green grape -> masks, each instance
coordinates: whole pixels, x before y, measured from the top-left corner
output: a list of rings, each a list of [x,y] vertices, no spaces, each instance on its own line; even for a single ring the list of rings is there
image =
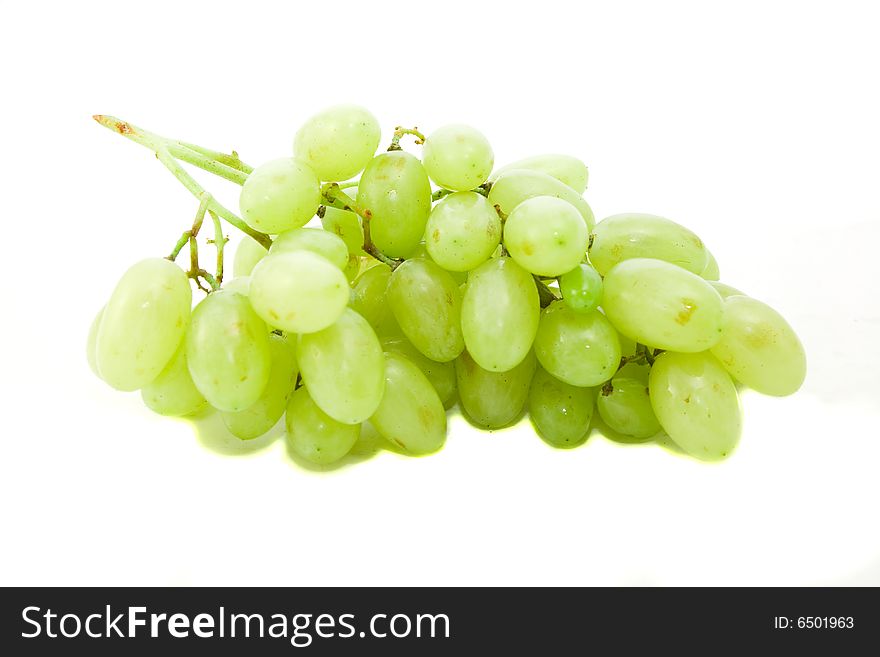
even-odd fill
[[[371,160],[360,179],[357,197],[357,205],[370,213],[371,240],[380,251],[393,258],[408,257],[423,237],[427,219],[431,209],[431,190],[430,183],[421,162],[413,156],[402,151],[393,151],[380,154]]]
[[[197,388],[212,406],[221,411],[238,411],[246,409],[259,399],[269,379],[271,365],[268,328],[252,308],[247,297],[235,292],[221,290],[210,294],[198,304],[193,312],[192,323],[186,339],[186,357],[190,373]]]
[[[510,370],[503,372],[493,372],[482,368],[472,358],[466,350],[455,361],[457,386],[462,407],[470,421],[478,426],[495,429],[509,425],[521,415],[527,399],[530,385],[536,364],[534,355],[530,350],[520,363]]]
[[[187,345],[184,339],[171,360],[157,378],[141,389],[142,400],[146,406],[156,413],[167,416],[184,416],[196,414],[207,407],[207,400],[196,387],[189,370],[186,355]]]
[[[307,165],[292,158],[283,158],[270,161],[255,169],[247,178],[242,188],[239,202],[242,218],[251,228],[265,233],[276,234],[305,225],[315,214],[321,202],[320,184],[314,172]]]
[[[339,209],[327,206],[321,219],[323,229],[341,238],[345,244],[350,254],[359,255],[362,251],[364,243],[363,228],[358,217],[354,212]]]
[[[461,326],[465,344],[471,357],[483,368],[497,373],[512,369],[523,360],[530,351],[538,326],[540,315],[540,304],[534,278],[509,257],[500,257],[488,261],[470,273],[461,308]]]
[[[430,261],[435,262],[429,253],[425,242],[420,242],[407,259],[411,259],[422,258]],[[467,281],[468,271],[453,271],[441,266],[453,279],[458,286]]]
[[[618,332],[618,337],[621,347],[621,353],[624,355],[634,355],[636,352],[637,346],[635,341],[624,335]]]
[[[707,267],[707,251],[700,238],[683,226],[662,217],[646,214],[628,213],[609,216],[596,224],[589,253],[590,261],[599,273],[605,276],[612,267],[622,261],[633,258],[650,258],[669,262],[698,275]]]
[[[718,263],[713,254],[707,249],[706,251],[707,257],[707,261],[706,265],[700,274],[700,276],[706,280],[718,282],[720,275]]]
[[[348,265],[349,253],[344,241],[335,234],[319,228],[304,227],[285,231],[276,237],[270,249],[269,253],[274,256],[283,253],[290,253],[298,251],[309,251],[323,257],[343,271]]]
[[[597,399],[597,409],[601,417],[612,430],[629,437],[641,440],[648,439],[659,433],[661,428],[651,405],[649,394],[647,379],[631,378],[622,371],[613,377],[609,385],[603,386]]]
[[[665,352],[657,357],[651,369],[649,380],[649,392],[651,404],[658,421],[671,440],[690,455],[702,460],[717,460],[728,456],[738,442],[741,430],[741,418],[737,391],[730,377],[718,361],[709,353],[683,353]]]
[[[103,312],[96,339],[95,360],[100,377],[115,389],[126,391],[137,390],[155,379],[170,361],[183,338],[190,320],[192,297],[189,281],[184,271],[172,262],[163,258],[152,258],[140,261],[127,270],[117,284]]]
[[[392,275],[390,267],[380,262],[377,266],[372,267],[359,275],[353,283],[353,293],[350,302],[350,307],[364,317],[378,335],[383,336],[400,334],[400,330],[394,317],[386,296],[388,285]]]
[[[346,278],[350,283],[354,281],[359,274],[361,269],[359,256],[353,254],[349,254],[346,265],[343,271]]]
[[[441,363],[428,358],[417,349],[405,338],[401,336],[394,336],[382,339],[383,349],[387,352],[394,352],[404,356],[420,369],[435,389],[444,407],[449,408],[456,402],[456,385],[455,368],[452,362]]]
[[[621,262],[612,268],[604,278],[603,311],[618,331],[638,342],[658,348],[684,352],[698,352],[712,347],[721,337],[723,311],[721,298],[711,285],[696,275],[668,262],[653,259],[633,258]]]
[[[536,196],[519,203],[510,213],[504,225],[504,243],[514,260],[525,269],[534,274],[554,277],[574,269],[585,257],[589,237],[587,228],[576,208],[566,201],[550,196]]]
[[[270,333],[269,338],[270,360],[271,364],[268,382],[258,400],[246,409],[235,412],[222,412],[221,417],[228,430],[239,439],[246,440],[253,439],[265,434],[273,428],[284,413],[297,378],[298,370],[293,346],[286,337]]]
[[[800,388],[806,375],[806,358],[803,346],[791,326],[778,312],[760,301],[744,296],[731,296],[724,301],[724,316],[721,340],[710,349],[723,366],[736,380],[761,393],[777,396],[791,395]]]
[[[589,205],[577,192],[555,178],[539,171],[519,170],[510,170],[499,176],[492,186],[488,196],[489,203],[493,206],[498,205],[504,214],[509,215],[517,205],[526,200],[538,196],[552,196],[566,201],[575,207],[581,215],[588,229],[592,230],[595,224],[595,218]]]
[[[611,378],[618,368],[622,356],[617,333],[609,321],[597,310],[587,313],[578,313],[561,301],[555,301],[543,310],[534,344],[535,354],[539,362],[550,374],[571,385],[586,387],[599,385]]]
[[[588,388],[573,386],[559,380],[539,366],[536,370],[529,389],[528,406],[530,418],[538,434],[550,445],[561,448],[571,448],[582,444],[588,439],[590,424],[593,415],[594,391]]]
[[[473,192],[457,192],[446,197],[435,206],[430,215],[426,227],[426,249],[432,260],[448,271],[464,272],[472,270],[490,258],[499,243],[502,231],[500,219],[496,211],[484,196]]]
[[[392,352],[385,352],[385,390],[380,404],[370,419],[371,423],[382,436],[411,454],[419,455],[438,451],[446,440],[446,417],[444,407],[433,386],[419,368],[402,355]]]
[[[579,194],[583,194],[587,187],[588,179],[588,168],[582,161],[572,156],[557,154],[547,154],[526,158],[507,165],[496,171],[489,180],[495,181],[502,175],[513,170],[524,170],[535,171],[549,175],[563,183]]]
[[[249,276],[257,263],[268,253],[267,249],[254,239],[247,235],[243,235],[236,249],[233,265],[233,276],[236,278],[244,276]]]
[[[230,281],[222,283],[222,289],[238,293],[248,297],[250,290],[250,275],[245,276],[241,276],[234,278]]]
[[[598,272],[590,264],[582,263],[576,267],[562,275],[559,279],[559,286],[564,302],[575,311],[587,313],[596,309],[601,303],[603,291],[603,281]]]
[[[349,300],[349,285],[343,273],[327,259],[309,251],[295,251],[272,254],[261,261],[254,269],[251,276],[249,299],[254,309],[261,318],[274,327],[294,333],[308,333],[324,329],[338,319]]]
[[[360,424],[348,424],[337,421],[328,415],[313,401],[305,387],[300,387],[291,395],[286,412],[287,444],[294,453],[315,464],[324,465],[338,461],[348,454],[359,438],[361,430]]]
[[[423,154],[424,166],[430,178],[439,186],[454,191],[464,191],[473,189],[485,182],[492,171],[494,156],[491,146],[485,136],[474,128],[466,125],[454,124],[441,127],[429,135],[424,142]]]
[[[435,263],[425,258],[408,259],[396,268],[390,278],[386,294],[387,301],[400,328],[413,345],[428,357],[439,362],[446,362],[455,359],[465,347],[461,329],[461,297],[458,286],[448,273]]]
[[[87,349],[86,351],[87,361],[92,372],[99,378],[101,376],[97,366],[97,338],[99,326],[104,313],[105,307],[102,307],[95,317],[90,327],[87,339]]]
[[[739,290],[721,282],[709,280],[709,284],[718,292],[722,299],[726,299],[731,296],[748,296]]]
[[[375,411],[381,401],[384,389],[384,359],[382,349],[375,332],[364,318],[353,310],[346,308],[341,316],[335,323],[319,332],[299,335],[297,349],[297,358],[304,383],[315,402],[322,410],[336,420],[348,424],[356,424],[369,418]]]
[[[378,121],[367,109],[354,105],[339,105],[324,110],[308,119],[297,132],[294,141],[294,154],[297,159],[306,163],[313,169],[321,181],[344,181],[362,171],[375,153],[381,137],[381,131]]]

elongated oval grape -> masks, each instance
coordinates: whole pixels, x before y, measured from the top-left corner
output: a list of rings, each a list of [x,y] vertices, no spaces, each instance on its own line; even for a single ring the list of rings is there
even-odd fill
[[[642,440],[650,438],[660,432],[661,428],[651,405],[647,380],[629,377],[622,371],[613,377],[609,385],[603,386],[596,401],[598,412],[609,428],[623,435]]]
[[[700,274],[701,277],[709,281],[718,281],[720,277],[720,272],[718,263],[713,254],[708,249],[706,250],[707,258],[706,265]]]
[[[193,312],[192,323],[186,339],[186,357],[190,373],[197,388],[212,406],[221,411],[238,411],[246,409],[258,400],[268,382],[271,366],[268,331],[265,323],[252,309],[246,296],[222,289],[209,295],[198,304]]]
[[[439,362],[452,361],[465,348],[461,327],[461,297],[458,286],[448,273],[435,263],[424,258],[406,260],[391,275],[387,290],[387,301],[400,328],[413,345],[428,357]]]
[[[502,175],[513,170],[527,170],[540,172],[549,175],[563,183],[579,194],[583,194],[587,187],[588,179],[588,168],[580,159],[571,156],[559,154],[545,154],[530,157],[508,164],[495,172],[489,180],[495,181]]]
[[[550,374],[572,385],[585,387],[598,385],[608,380],[616,371],[620,362],[621,350],[616,331],[609,321],[597,310],[587,313],[576,312],[562,301],[555,301],[543,310],[534,344],[535,354],[539,362]]]
[[[712,347],[721,337],[723,311],[721,298],[711,285],[698,276],[668,262],[652,259],[634,258],[623,261],[611,269],[604,278],[603,309],[607,317],[618,331],[638,342],[658,348],[684,352],[698,352]]]
[[[489,260],[469,274],[469,280],[462,299],[461,318],[462,332],[465,344],[471,356],[482,368],[497,372],[510,370],[522,361],[530,351],[538,326],[540,315],[540,305],[536,286],[533,277],[509,257],[500,257]]]
[[[375,153],[381,137],[381,131],[377,118],[365,108],[354,105],[339,105],[324,110],[309,118],[299,129],[294,139],[294,153],[296,158],[306,163],[313,169],[321,181],[344,181],[362,171]]]
[[[155,379],[170,361],[183,338],[190,320],[192,293],[186,274],[174,263],[162,258],[151,258],[139,262],[128,269],[117,284],[104,310],[96,338],[96,365],[102,379],[115,389],[126,391],[137,390]]]
[[[711,281],[710,279],[709,283],[719,294],[723,300],[731,296],[748,296],[739,290],[727,284],[717,281]]]
[[[382,400],[370,420],[373,425],[382,436],[411,454],[425,454],[437,451],[443,446],[446,436],[446,417],[444,408],[434,388],[418,367],[398,353],[385,352],[385,388]]]
[[[510,370],[503,372],[493,372],[480,367],[465,350],[455,361],[456,374],[459,397],[467,418],[475,425],[491,429],[501,428],[510,424],[521,416],[527,399],[536,361],[533,352],[528,352],[521,362]]]
[[[187,344],[184,339],[171,360],[157,378],[141,389],[141,394],[144,404],[153,411],[161,415],[170,416],[185,416],[195,414],[207,407],[207,400],[196,387],[189,370],[186,355]]]
[[[282,158],[267,162],[254,170],[247,178],[242,188],[239,201],[242,218],[252,228],[261,232],[275,234],[303,226],[314,216],[321,201],[320,184],[313,170],[303,163],[291,158]]]
[[[265,434],[273,428],[285,412],[289,397],[293,391],[298,372],[295,356],[294,347],[286,337],[273,334],[269,334],[270,372],[267,383],[262,393],[255,403],[243,410],[235,412],[222,412],[221,417],[229,432],[243,440],[253,439]]]
[[[247,235],[243,235],[236,249],[233,264],[233,276],[237,278],[244,276],[249,276],[257,263],[268,253],[267,249],[254,239]]]
[[[90,327],[87,339],[87,346],[86,351],[87,361],[91,370],[96,376],[100,378],[100,374],[97,365],[97,339],[98,331],[105,307],[102,307],[95,317]]]
[[[341,270],[345,269],[348,264],[349,254],[347,247],[340,237],[323,229],[303,227],[286,231],[276,237],[269,251],[271,255],[301,251],[308,251],[323,257]]]
[[[361,177],[358,187],[357,202],[359,207],[370,212],[371,239],[375,246],[386,255],[393,257],[408,257],[422,239],[431,206],[431,190],[430,183],[421,162],[413,156],[402,151],[393,151],[378,155],[370,161]]]
[[[432,260],[446,270],[460,272],[468,271],[475,268],[490,258],[499,243],[502,231],[500,219],[496,211],[483,195],[472,192],[456,192],[443,199],[433,208],[426,226],[426,249]]]
[[[724,316],[721,340],[710,349],[723,366],[736,380],[761,393],[778,396],[791,395],[801,387],[806,375],[806,356],[802,345],[793,329],[779,313],[763,302],[744,296],[731,296],[724,300]]]
[[[593,241],[589,251],[590,261],[599,273],[604,276],[617,263],[632,258],[650,258],[669,262],[698,275],[706,268],[708,258],[706,249],[699,237],[683,226],[665,218],[648,214],[626,213],[607,217],[598,223],[593,230]]]
[[[362,252],[364,241],[363,228],[357,215],[353,212],[331,207],[325,207],[324,214],[321,218],[323,229],[334,234],[341,238],[345,244],[350,254],[358,255]]]
[[[431,133],[424,142],[423,153],[424,166],[429,176],[437,185],[455,191],[465,191],[475,188],[487,180],[494,164],[494,154],[490,144],[484,135],[473,127],[459,124],[445,125]]]
[[[286,412],[287,444],[294,453],[315,464],[324,465],[338,461],[348,454],[360,436],[361,424],[348,424],[337,421],[328,415],[313,401],[305,387],[300,387],[291,395]]]
[[[588,437],[594,406],[594,393],[592,389],[574,386],[561,381],[547,372],[541,367],[537,367],[529,391],[528,404],[529,416],[537,432],[546,442],[555,447],[568,448],[575,447],[584,443]]]
[[[657,357],[649,375],[649,389],[651,404],[659,423],[671,439],[687,453],[701,460],[718,460],[727,457],[737,444],[741,430],[741,414],[736,389],[730,377],[718,361],[709,353],[683,353],[665,352]]]
[[[536,196],[519,203],[509,214],[504,227],[504,242],[514,260],[525,269],[534,274],[553,277],[561,275],[575,268],[585,257],[589,235],[581,216],[575,207],[568,202],[552,196]]]
[[[456,379],[454,363],[450,362],[438,362],[430,359],[413,346],[407,339],[401,336],[395,336],[382,339],[382,345],[386,352],[394,352],[404,356],[420,369],[435,389],[444,407],[449,408],[456,402]]]
[[[598,272],[589,264],[583,263],[559,277],[559,288],[565,303],[575,311],[587,313],[597,308],[601,303],[603,292],[603,281]]]
[[[271,254],[258,263],[251,275],[249,297],[251,305],[260,317],[272,326],[294,333],[308,333],[324,329],[337,320],[348,303],[350,294],[348,282],[340,269],[324,258],[308,250]]]
[[[379,336],[397,335],[401,332],[387,299],[387,291],[392,272],[389,266],[382,262],[358,275],[352,285],[352,294],[349,306],[365,318]]]
[[[384,356],[377,336],[367,321],[353,310],[347,308],[335,323],[319,332],[299,335],[297,349],[297,357],[303,381],[315,403],[326,413],[337,421],[352,424],[363,422],[373,414],[381,401],[384,389]]]
[[[498,205],[504,214],[509,215],[517,205],[526,200],[538,196],[553,196],[572,204],[580,213],[588,229],[592,230],[595,224],[595,217],[590,207],[584,199],[570,187],[551,176],[538,171],[522,170],[510,170],[499,176],[489,192],[488,199],[493,206]]]

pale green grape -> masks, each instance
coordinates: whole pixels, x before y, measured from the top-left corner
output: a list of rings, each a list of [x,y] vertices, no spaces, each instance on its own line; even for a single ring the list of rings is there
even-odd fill
[[[254,239],[247,235],[243,235],[236,249],[233,265],[233,276],[236,278],[244,276],[249,276],[257,263],[268,253],[267,249]]]
[[[305,387],[301,387],[292,394],[286,411],[287,444],[294,453],[313,463],[324,465],[338,461],[348,454],[360,436],[361,425],[342,423],[329,416],[313,401]]]
[[[377,248],[390,257],[408,257],[422,239],[431,206],[431,190],[430,183],[421,162],[413,156],[402,151],[393,151],[380,154],[371,160],[361,177],[358,188],[357,203],[359,207],[370,212],[371,239]]]
[[[446,436],[446,417],[444,407],[433,386],[419,368],[402,355],[392,352],[385,352],[385,390],[380,404],[370,419],[371,423],[383,437],[412,454],[425,454],[439,450],[444,444]]]
[[[601,303],[603,291],[603,282],[601,277],[591,265],[583,263],[559,277],[559,288],[565,303],[575,311],[588,313],[596,309]]]
[[[651,405],[647,381],[629,377],[622,371],[613,377],[609,385],[602,387],[596,402],[599,415],[612,430],[629,437],[642,440],[647,439],[659,433],[661,428]]]
[[[353,212],[325,206],[325,211],[321,219],[322,226],[325,230],[334,234],[341,238],[345,244],[350,254],[357,255],[362,252],[364,241],[363,228],[357,215]]]
[[[391,269],[382,262],[377,265],[366,270],[357,277],[353,283],[353,293],[350,302],[350,307],[364,317],[379,336],[397,335],[401,332],[387,299],[387,288],[392,275]]]
[[[381,401],[384,389],[384,359],[382,349],[375,332],[364,318],[347,307],[335,323],[319,332],[300,335],[297,347],[297,358],[304,383],[315,402],[323,411],[338,421],[350,424],[361,423],[373,414]]]
[[[555,178],[539,171],[519,170],[510,170],[499,176],[489,192],[488,199],[492,206],[498,205],[504,214],[509,215],[517,205],[530,198],[538,196],[553,196],[568,202],[579,211],[588,229],[592,230],[595,224],[595,218],[589,205],[577,192]]]
[[[703,460],[717,460],[728,456],[738,442],[741,430],[741,414],[736,389],[730,377],[718,361],[709,353],[683,353],[665,352],[656,358],[649,377],[649,390],[651,405],[660,424],[671,439],[688,454]]]
[[[413,345],[428,357],[439,362],[452,361],[465,348],[461,328],[461,297],[458,286],[449,274],[434,262],[424,258],[409,259],[396,268],[390,278],[386,294],[387,301],[400,328]]]
[[[411,254],[408,259],[423,258],[430,261],[435,262],[429,253],[425,242],[421,242],[414,250]],[[443,268],[453,279],[458,286],[467,281],[468,271],[455,271],[447,269],[444,266]]]
[[[618,331],[638,342],[658,348],[684,352],[698,352],[712,347],[721,337],[723,311],[721,298],[712,286],[697,275],[665,261],[641,258],[635,258],[621,261],[605,275],[602,307],[607,317]]]
[[[706,251],[707,257],[707,261],[706,265],[700,274],[702,278],[711,281],[718,281],[720,276],[719,266],[713,254],[707,249]]]
[[[320,184],[314,172],[307,165],[292,158],[283,158],[270,161],[255,169],[247,178],[242,188],[239,202],[242,218],[252,228],[261,232],[275,234],[303,226],[314,216],[321,202]]]
[[[800,388],[806,375],[806,358],[803,346],[792,328],[782,316],[769,306],[757,300],[743,296],[731,296],[724,301],[724,316],[721,340],[710,349],[728,372],[741,383],[761,393],[778,396],[791,395]]]
[[[87,339],[87,348],[86,352],[87,360],[90,368],[95,375],[100,378],[100,374],[97,365],[97,339],[98,331],[105,307],[102,307],[95,317],[90,327]]]
[[[722,299],[726,299],[731,296],[747,296],[743,292],[724,283],[710,280],[709,284],[718,292]]]
[[[450,362],[441,363],[430,359],[413,346],[407,339],[401,336],[394,336],[382,339],[382,345],[385,351],[398,353],[404,356],[420,369],[435,389],[444,407],[449,408],[456,402],[456,380],[454,363]]]
[[[353,282],[359,274],[361,269],[360,260],[360,256],[353,254],[349,254],[347,262],[343,272],[346,278],[349,282]]]
[[[189,370],[186,355],[187,345],[184,339],[171,360],[157,378],[141,389],[141,394],[144,404],[153,411],[159,414],[169,416],[185,416],[195,414],[207,407],[207,400],[196,387]]]
[[[238,411],[246,409],[258,400],[268,382],[271,366],[268,329],[262,319],[252,309],[247,297],[232,291],[220,290],[209,295],[197,305],[193,313],[191,326],[186,339],[186,357],[190,373],[197,388],[212,406],[221,411]]]
[[[298,372],[293,345],[289,343],[288,338],[270,333],[269,339],[270,363],[271,361],[269,379],[259,399],[246,409],[235,412],[222,412],[221,416],[225,425],[232,434],[243,440],[253,439],[263,435],[272,429],[285,412],[290,395],[293,391]]]
[[[588,168],[582,161],[572,156],[557,154],[546,154],[526,158],[507,165],[496,171],[489,180],[495,181],[502,175],[513,170],[526,170],[535,171],[547,174],[565,184],[579,194],[583,194],[587,187],[588,179]]]
[[[127,391],[137,390],[155,379],[170,361],[183,338],[190,320],[192,297],[190,285],[186,275],[177,265],[163,258],[151,258],[139,262],[126,271],[116,286],[103,312],[96,339],[96,365],[102,379],[115,389]]]
[[[553,277],[561,275],[575,268],[585,257],[589,235],[581,216],[575,207],[566,201],[550,196],[536,196],[519,203],[510,213],[504,225],[504,243],[514,260],[525,269],[534,274]]]
[[[296,158],[308,164],[322,181],[344,181],[362,171],[375,153],[381,137],[381,130],[377,119],[367,109],[354,105],[341,105],[328,108],[309,118],[296,133],[294,144],[294,153]]]
[[[260,317],[269,324],[283,330],[296,333],[308,333],[324,329],[338,319],[349,300],[349,285],[343,273],[327,259],[309,251],[295,251],[271,254],[258,263],[251,275],[249,297],[251,305]]]
[[[488,261],[470,273],[461,308],[461,325],[465,344],[471,356],[482,368],[496,372],[511,370],[524,359],[531,349],[538,326],[540,315],[540,304],[534,278],[509,257],[499,257]]]
[[[604,276],[617,263],[632,258],[650,258],[669,262],[698,275],[707,267],[708,253],[700,238],[683,226],[662,217],[638,213],[612,215],[599,222],[593,230],[593,241],[589,251],[590,261],[598,272]]]
[[[597,310],[587,313],[581,313],[573,310],[562,301],[555,301],[543,310],[534,344],[535,354],[539,362],[550,374],[572,385],[585,387],[598,385],[608,380],[616,371],[620,362],[621,351],[617,333],[609,321]]]
[[[535,372],[529,391],[528,406],[530,418],[540,436],[551,445],[561,448],[572,448],[584,443],[588,437],[594,404],[594,391],[588,388],[573,386],[561,381],[539,366]]]
[[[325,230],[317,228],[304,227],[285,231],[276,237],[269,251],[270,255],[300,251],[308,251],[323,257],[341,270],[345,269],[348,265],[349,253],[345,244],[339,236]]]
[[[238,293],[248,297],[250,289],[250,275],[236,277],[227,282],[223,282],[222,289]]]
[[[484,196],[473,192],[457,192],[446,197],[435,206],[430,215],[426,227],[426,249],[432,260],[445,269],[451,271],[464,272],[475,268],[491,257],[499,243],[502,231],[500,219],[496,211]]]
[[[466,125],[454,124],[441,127],[430,134],[424,142],[423,153],[424,166],[429,176],[437,185],[455,191],[464,191],[473,189],[487,180],[494,164],[494,156],[492,148],[485,136],[474,128]]]
[[[535,356],[529,351],[519,364],[510,370],[503,372],[494,372],[481,368],[465,350],[455,361],[456,376],[459,398],[466,415],[474,424],[491,429],[500,428],[512,423],[521,415],[527,399],[530,385],[536,366]]]

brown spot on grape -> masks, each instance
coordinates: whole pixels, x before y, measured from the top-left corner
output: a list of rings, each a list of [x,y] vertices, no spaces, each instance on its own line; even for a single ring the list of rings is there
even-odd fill
[[[436,227],[432,234],[432,238],[435,242],[439,242],[440,240],[440,232]]]
[[[683,401],[684,401],[685,404],[689,404],[691,399],[690,395],[689,395],[685,397]]]
[[[696,301],[685,298],[681,300],[682,304],[682,308],[676,316],[675,321],[682,326],[688,323],[697,308]]]
[[[534,245],[530,242],[527,241],[522,244],[522,251],[524,255],[529,256],[534,255]]]
[[[421,406],[418,410],[418,414],[420,423],[426,430],[430,428],[435,418],[433,411],[429,407]]]
[[[447,292],[445,296],[446,302],[450,306],[454,305],[454,298],[451,292]]]
[[[246,374],[240,378],[240,382],[244,382],[248,379],[248,375]]]
[[[275,320],[277,320],[280,318],[276,311],[272,309],[270,309],[269,312],[270,316]]]
[[[776,342],[776,335],[774,330],[767,324],[758,324],[745,333],[744,338],[744,342],[753,348],[759,349],[764,348]]]

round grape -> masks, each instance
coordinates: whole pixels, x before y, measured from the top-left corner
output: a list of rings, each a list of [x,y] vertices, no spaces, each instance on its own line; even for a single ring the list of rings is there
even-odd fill
[[[589,237],[587,228],[576,208],[566,201],[550,196],[538,196],[526,200],[515,207],[506,220],[504,228],[504,243],[514,260],[527,271],[542,276],[558,276],[571,270],[584,260]]]
[[[239,202],[242,218],[252,228],[263,233],[276,234],[303,226],[314,216],[321,202],[321,193],[318,179],[315,174],[307,165],[292,158],[283,158],[268,162],[254,170],[247,178],[242,188]]]
[[[492,170],[494,162],[494,155],[490,144],[483,134],[470,126],[455,124],[445,126],[436,130],[427,137],[424,144],[423,157],[425,168],[429,176],[437,185],[455,191],[471,190],[486,181]]]

